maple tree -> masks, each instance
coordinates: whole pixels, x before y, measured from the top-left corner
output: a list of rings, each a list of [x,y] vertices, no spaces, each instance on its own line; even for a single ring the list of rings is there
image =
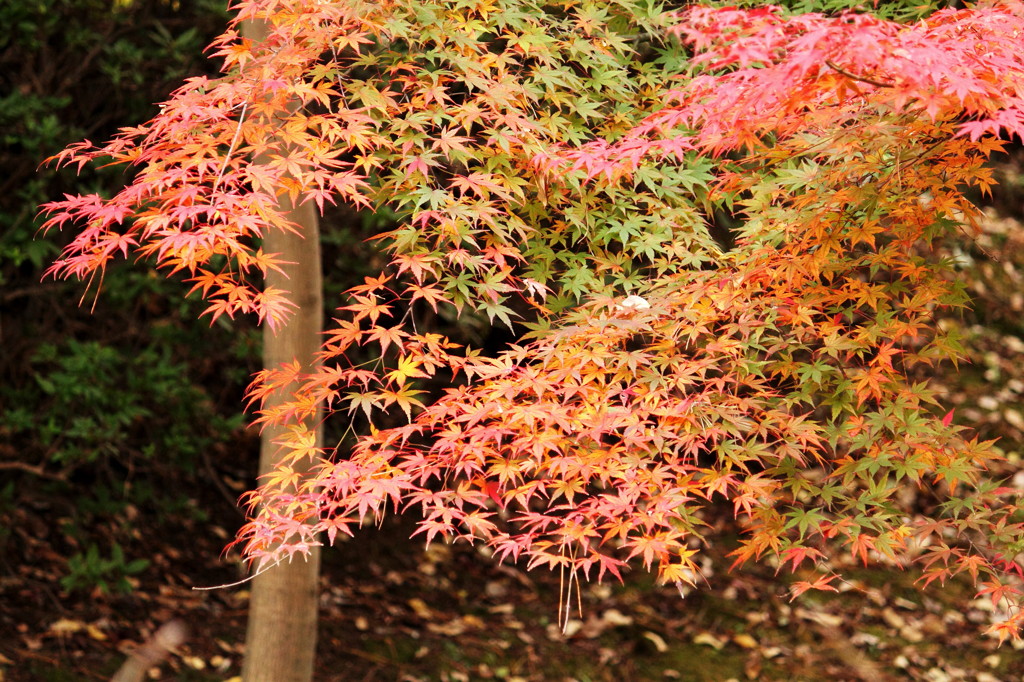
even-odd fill
[[[54,158],[58,164],[121,163],[134,169],[130,184],[114,197],[72,196],[47,205],[49,229],[75,223],[80,230],[50,274],[100,279],[109,260],[133,253],[188,276],[213,317],[250,313],[274,327],[290,313],[287,291],[260,283],[280,262],[259,243],[269,230],[291,230],[277,199],[390,209],[400,220],[379,238],[389,261],[378,275],[351,289],[323,343],[318,370],[290,364],[260,372],[249,391],[255,406],[284,386],[299,385],[291,400],[262,405],[257,422],[284,427],[281,464],[249,498],[254,514],[239,539],[260,565],[291,558],[393,507],[418,510],[422,535],[486,541],[500,557],[564,570],[570,578],[616,576],[634,558],[669,583],[695,582],[708,505],[726,500],[744,530],[735,564],[774,557],[786,569],[816,568],[820,577],[794,583],[793,592],[836,587],[826,548],[840,547],[857,559],[919,564],[926,584],[964,574],[1007,612],[992,632],[1016,637],[1022,624],[1020,491],[989,480],[992,444],[968,438],[926,383],[929,367],[960,357],[956,337],[933,323],[937,307],[965,305],[952,262],[936,253],[943,239],[968,239],[980,216],[964,190],[993,184],[984,161],[1024,128],[1024,4],[1009,2],[939,12],[907,26],[859,13],[789,15],[779,9],[690,8],[674,14],[649,3],[522,2],[489,0],[320,3],[256,0],[237,4],[238,21],[265,20],[268,38],[255,45],[230,29],[214,44],[226,76],[188,81],[153,120],[103,145],[75,144]],[[495,356],[462,346],[422,324],[426,314],[450,312],[524,326],[519,341]],[[350,441],[320,448],[311,422],[320,408],[350,423]],[[906,485],[935,501],[928,509],[902,509],[896,494]],[[728,245],[713,238],[714,222],[737,221]]]

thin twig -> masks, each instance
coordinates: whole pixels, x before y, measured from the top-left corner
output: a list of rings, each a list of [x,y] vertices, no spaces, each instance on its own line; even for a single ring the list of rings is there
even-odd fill
[[[57,291],[61,283],[53,282],[47,282],[10,290],[0,293],[0,301],[7,302],[24,297],[32,297]]]
[[[248,101],[244,101],[242,106],[235,132],[222,166],[211,191],[216,192],[237,145],[245,118],[248,104]]]
[[[227,488],[219,475],[213,466],[209,456],[209,452],[203,448],[202,457],[204,467],[209,477],[218,491],[227,503],[241,516],[245,518],[244,512],[239,508],[237,500],[237,495],[233,495]]]
[[[890,88],[895,86],[892,84],[876,80],[863,76],[859,76],[848,71],[839,66],[830,60],[826,60],[825,63],[831,68],[843,75],[854,80],[877,86],[877,87]]]
[[[225,584],[210,586],[194,586],[190,589],[194,591],[208,591],[235,587],[251,581],[257,577],[283,563],[284,559],[282,558],[271,564],[258,570],[254,574],[235,582]]]

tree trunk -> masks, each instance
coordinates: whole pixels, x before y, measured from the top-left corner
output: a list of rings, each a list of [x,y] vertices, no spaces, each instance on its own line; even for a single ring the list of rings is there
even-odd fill
[[[244,682],[310,682],[313,678],[317,629],[320,553],[315,546],[305,562],[300,558],[274,567],[256,577],[252,583],[245,654],[242,676]],[[322,284],[317,211],[312,202],[295,208],[285,196],[280,202],[290,213],[290,219],[300,227],[300,235],[271,230],[264,237],[264,251],[293,264],[281,266],[287,277],[271,270],[266,277],[266,285],[289,291],[291,300],[298,307],[287,322],[275,331],[263,327],[263,365],[268,368],[298,359],[306,371],[310,370],[320,347],[323,322]],[[282,429],[267,426],[261,436],[259,471],[262,475],[272,470],[277,461],[278,447],[272,441],[282,434]],[[266,37],[265,25],[246,22],[243,31],[245,36],[258,41]],[[293,386],[267,397],[267,407],[288,400]],[[322,431],[318,431],[317,446],[322,445]],[[300,471],[301,461],[294,468]]]

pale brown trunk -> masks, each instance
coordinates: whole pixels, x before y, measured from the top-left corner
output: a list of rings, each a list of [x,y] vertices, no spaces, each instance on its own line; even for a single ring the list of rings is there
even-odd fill
[[[317,632],[318,594],[320,554],[315,547],[306,561],[297,556],[292,562],[281,564],[257,576],[252,582],[245,656],[242,677],[244,682],[310,682],[313,678]],[[295,208],[285,197],[282,201],[282,209],[289,211],[290,220],[300,226],[301,235],[270,230],[264,237],[264,252],[279,254],[280,259],[294,264],[282,266],[287,276],[271,271],[266,277],[266,285],[288,291],[290,300],[298,307],[286,323],[274,332],[265,326],[263,334],[263,367],[275,367],[283,363],[299,360],[307,371],[311,369],[320,346],[323,317],[321,270],[317,211],[311,202]],[[259,469],[261,475],[273,469],[279,455],[278,448],[272,441],[281,435],[281,429],[267,426],[262,433]],[[265,38],[265,27],[248,21],[243,29],[246,36],[254,40]],[[288,387],[267,398],[267,406],[289,399],[292,387]],[[323,444],[320,432],[317,445]]]

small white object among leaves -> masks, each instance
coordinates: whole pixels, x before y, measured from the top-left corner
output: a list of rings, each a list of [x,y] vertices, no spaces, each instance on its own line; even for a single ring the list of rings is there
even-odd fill
[[[651,307],[648,301],[643,297],[635,295],[630,295],[624,299],[621,303],[615,307],[619,310],[641,310],[648,309]]]

